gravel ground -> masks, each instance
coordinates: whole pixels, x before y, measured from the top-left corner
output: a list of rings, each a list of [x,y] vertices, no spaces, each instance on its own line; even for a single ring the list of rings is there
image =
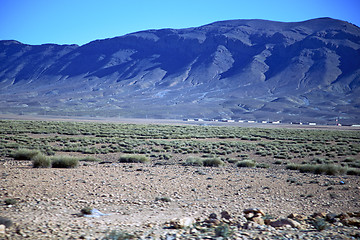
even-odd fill
[[[285,218],[291,214],[300,214],[308,217],[315,212],[332,213],[338,214],[347,212],[354,213],[360,210],[360,178],[355,176],[332,176],[308,174],[282,169],[257,169],[229,167],[188,167],[177,165],[127,164],[115,163],[83,163],[76,169],[33,169],[30,161],[16,161],[8,159],[0,159],[0,217],[10,219],[14,224],[5,229],[5,233],[0,233],[0,239],[101,239],[114,229],[136,234],[141,239],[212,239],[213,231],[205,237],[200,237],[201,223],[205,221],[212,212],[218,215],[225,210],[230,214],[232,219],[224,222],[230,226],[232,239],[353,239],[360,237],[359,227],[345,226],[339,222],[321,233],[308,226],[302,230],[291,228],[276,228],[260,224],[248,225],[242,210],[249,208],[259,208],[265,213],[267,218]],[[170,220],[185,218],[197,219],[200,228],[195,228],[175,230],[171,228]],[[81,217],[81,210],[87,207],[98,210],[106,215],[98,217]],[[15,199],[16,203],[12,205],[5,205],[4,199]],[[218,235],[218,239],[224,238]]]

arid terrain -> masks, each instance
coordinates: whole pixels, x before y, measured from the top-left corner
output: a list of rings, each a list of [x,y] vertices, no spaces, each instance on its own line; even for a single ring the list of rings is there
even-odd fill
[[[141,239],[252,239],[354,239],[360,237],[359,225],[360,221],[360,177],[353,174],[319,174],[290,170],[287,166],[295,163],[317,161],[325,165],[330,162],[342,169],[357,166],[359,158],[359,143],[360,135],[358,131],[292,130],[222,127],[183,126],[61,122],[13,121],[1,121],[0,198],[0,217],[10,220],[13,224],[0,233],[0,239],[101,239],[115,230],[130,233]],[[12,146],[13,151],[18,148],[38,149],[51,155],[92,156],[98,160],[80,160],[77,168],[34,168],[31,160],[15,160],[10,151]],[[224,162],[224,166],[196,166],[189,164],[189,156],[205,157],[208,149]],[[133,154],[145,153],[150,161],[143,163],[122,163],[117,160],[131,149]],[[256,207],[264,213],[262,217],[268,224],[245,218],[243,210]],[[294,226],[269,224],[280,218],[289,219],[291,215],[299,225]],[[100,216],[82,215],[81,211],[86,208],[95,209],[104,214]],[[256,167],[240,167],[239,163],[246,158],[256,162]],[[322,232],[313,222],[323,218],[328,220]],[[192,224],[179,227],[176,223],[187,218]],[[230,231],[226,234],[215,231],[225,224]],[[84,140],[88,141],[84,149],[76,149],[75,145]],[[217,216],[217,221],[209,223],[209,217],[214,212]],[[276,146],[277,152],[265,152],[268,146]],[[90,154],[84,152],[89,150],[92,145],[97,152]],[[293,149],[293,143],[298,139],[298,149]],[[225,210],[231,217],[220,217]],[[281,147],[287,148],[287,159],[282,158],[286,152]],[[354,165],[344,166],[350,162]],[[124,136],[123,128],[128,135]],[[179,131],[183,135],[175,135]]]

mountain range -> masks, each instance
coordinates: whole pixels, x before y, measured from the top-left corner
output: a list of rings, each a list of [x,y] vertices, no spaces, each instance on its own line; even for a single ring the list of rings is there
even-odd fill
[[[218,118],[256,120],[334,123],[337,118],[344,123],[351,124],[360,123],[360,28],[348,22],[329,18],[319,18],[301,22],[278,22],[263,20],[237,20],[221,21],[198,27],[182,29],[164,29],[143,31],[112,38],[93,41],[81,46],[49,44],[37,45],[27,45],[14,40],[0,40],[0,113],[53,115],[153,118]]]

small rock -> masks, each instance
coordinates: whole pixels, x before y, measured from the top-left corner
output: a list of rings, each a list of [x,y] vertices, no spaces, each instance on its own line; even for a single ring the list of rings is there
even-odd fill
[[[341,221],[344,225],[351,226],[360,227],[360,219],[354,218],[348,218],[344,219]]]
[[[299,214],[295,214],[293,213],[289,215],[288,218],[293,219],[299,221],[303,221],[307,220],[307,217],[303,215]]]
[[[6,218],[2,217],[0,217],[0,225],[3,225],[8,228],[9,227],[12,225],[12,221]]]
[[[179,229],[191,227],[194,223],[195,225],[195,219],[191,217],[184,217],[186,218],[178,219],[174,219],[170,221],[170,227],[172,228]]]
[[[283,227],[288,225],[294,228],[301,228],[301,224],[298,222],[294,220],[287,218],[285,219],[279,219],[275,221],[270,222],[269,225],[273,227]]]
[[[251,221],[247,221],[249,222],[246,222],[243,226],[244,229],[248,229],[249,230],[254,229],[260,225],[256,223]]]
[[[326,213],[325,220],[330,223],[334,223],[338,220],[336,218],[337,216],[337,215],[332,213],[328,213],[327,215]]]
[[[337,216],[337,218],[341,219],[339,220],[343,220],[351,217],[346,213],[342,213]]]
[[[6,229],[5,225],[0,225],[0,234],[5,234],[5,227]]]
[[[260,214],[263,216],[265,216],[265,213],[261,210],[257,208],[247,208],[249,209],[245,209],[244,212],[243,210],[244,214],[253,213],[254,215],[259,213]]]
[[[325,218],[326,217],[326,213],[322,212],[317,212],[312,215],[310,216],[315,219],[316,218]]]
[[[262,217],[258,216],[259,217],[254,217],[250,220],[260,225],[264,225],[264,219]]]
[[[226,211],[222,211],[221,214],[221,218],[227,219],[227,220],[231,219],[231,218],[230,214]]]
[[[209,215],[209,219],[217,219],[217,215],[214,213],[212,213]]]
[[[262,218],[260,217],[265,216],[265,213],[261,210],[257,208],[248,208],[250,209],[246,209],[242,212],[244,212],[244,217],[249,221],[254,221],[251,219],[258,218]]]
[[[351,212],[347,213],[350,217],[353,217],[360,218],[360,212],[354,212],[350,213]]]

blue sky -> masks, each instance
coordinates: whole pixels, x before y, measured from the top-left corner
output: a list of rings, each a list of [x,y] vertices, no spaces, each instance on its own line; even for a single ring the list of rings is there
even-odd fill
[[[93,40],[114,37],[137,31],[150,29],[195,27],[221,20],[240,19],[263,19],[289,22],[306,20],[321,17],[330,17],[347,21],[360,27],[360,0],[222,0],[129,0],[125,1],[121,0],[0,0],[0,40],[8,40],[13,39],[28,44],[42,44],[46,43],[67,44],[84,44]]]

